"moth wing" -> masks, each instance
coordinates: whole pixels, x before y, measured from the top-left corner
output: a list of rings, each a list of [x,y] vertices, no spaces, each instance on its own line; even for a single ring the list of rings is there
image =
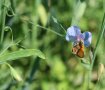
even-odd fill
[[[81,48],[77,53],[76,55],[81,58],[85,57],[84,56],[84,50]]]

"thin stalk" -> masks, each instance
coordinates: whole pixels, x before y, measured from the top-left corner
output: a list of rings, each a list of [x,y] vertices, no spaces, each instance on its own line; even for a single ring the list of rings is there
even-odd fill
[[[3,5],[2,9],[1,20],[1,31],[2,29],[1,34],[1,44],[3,42],[4,36],[4,31],[5,25],[6,13],[6,7],[4,6],[6,2],[7,1],[3,0],[2,5]]]
[[[29,23],[36,26],[37,27],[41,28],[45,30],[50,31],[55,34],[61,37],[64,37],[64,35],[57,32],[49,28],[47,28],[37,24],[37,25],[32,22],[27,21],[29,22],[27,23]],[[34,39],[34,41],[35,41],[35,40]]]
[[[105,24],[104,26],[105,20],[105,12],[104,14],[101,26],[101,30],[96,43],[95,49],[93,55],[91,66],[89,73],[89,83],[91,80],[91,78],[93,67],[95,60],[96,55],[98,47],[103,36],[103,34],[105,30]],[[88,88],[89,90],[89,87]]]
[[[105,12],[103,18],[103,19],[101,27],[101,31],[98,37],[98,39],[96,43],[95,49],[93,55],[92,63],[91,66],[91,70],[92,70],[95,59],[97,51],[97,49],[103,36],[103,34],[105,30],[105,24],[104,26],[105,20]]]

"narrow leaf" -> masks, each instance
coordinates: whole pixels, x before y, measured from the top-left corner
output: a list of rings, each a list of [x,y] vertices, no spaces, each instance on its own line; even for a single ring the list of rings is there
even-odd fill
[[[9,53],[5,53],[0,56],[0,63],[7,62],[5,61],[10,61],[14,60],[25,57],[34,56],[32,55],[36,56],[41,57],[39,58],[45,59],[45,55],[39,50],[35,49],[26,49],[22,50],[16,51]]]
[[[104,72],[105,68],[104,70],[104,64],[100,63],[98,69],[98,79],[99,81],[101,77]]]
[[[6,63],[9,67],[11,72],[11,75],[18,81],[22,81],[22,79],[18,72],[13,68],[10,64]]]
[[[47,22],[47,13],[44,6],[43,5],[39,5],[37,9],[38,11],[39,16],[42,24],[44,25],[42,26],[45,26]]]
[[[84,13],[86,8],[86,2],[85,1],[81,2],[82,1],[78,0],[77,1],[75,4],[73,15],[72,21],[71,25],[78,25],[79,20],[80,20]]]
[[[56,23],[58,23],[57,19],[56,18],[52,16],[53,21]]]

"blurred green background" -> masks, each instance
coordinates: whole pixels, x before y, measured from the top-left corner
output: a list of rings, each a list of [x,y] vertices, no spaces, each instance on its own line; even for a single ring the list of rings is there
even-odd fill
[[[76,56],[72,54],[71,49],[72,51],[72,45],[71,43],[66,41],[65,38],[65,34],[63,28],[65,28],[65,30],[72,25],[78,25],[81,29],[82,32],[86,31],[90,31],[92,34],[92,43],[90,47],[89,48],[85,48],[85,55],[84,60],[89,61],[91,47],[93,51],[94,50],[98,36],[99,32],[100,34],[100,29],[104,12],[104,0],[0,0],[0,19],[1,17],[0,25],[1,29],[0,34],[1,36],[2,28],[2,23],[4,18],[6,28],[7,26],[7,30],[4,31],[4,34],[3,43],[1,43],[0,48],[1,52],[7,48],[6,52],[11,52],[22,49],[38,49],[42,51],[45,55],[47,57],[44,60],[37,57],[32,56],[30,57],[18,59],[17,60],[8,62],[20,75],[22,77],[22,81],[18,81],[14,79],[11,75],[11,71],[10,70],[6,64],[1,64],[0,67],[0,90],[105,90],[105,85],[104,81],[105,79],[105,75],[103,74],[98,82],[97,70],[98,70],[99,63],[105,64],[105,58],[104,54],[105,48],[104,36],[99,47],[98,48],[92,73],[90,78],[91,78],[89,82],[89,66],[81,63],[81,59]],[[18,41],[18,43],[19,44],[8,47],[11,42],[17,43]],[[13,41],[12,39],[13,36]]]

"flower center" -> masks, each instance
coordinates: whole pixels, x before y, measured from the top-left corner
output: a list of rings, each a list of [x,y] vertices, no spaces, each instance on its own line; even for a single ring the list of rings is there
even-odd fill
[[[82,36],[80,35],[78,35],[77,38],[78,43],[80,41],[84,42],[82,41],[84,41]]]

